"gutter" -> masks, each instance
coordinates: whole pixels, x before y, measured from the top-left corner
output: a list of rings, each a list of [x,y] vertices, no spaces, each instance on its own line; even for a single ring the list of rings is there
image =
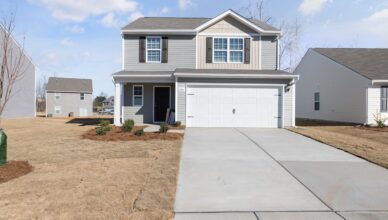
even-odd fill
[[[372,80],[372,85],[374,85],[380,83],[388,83],[388,80]]]
[[[199,78],[250,78],[269,79],[294,79],[298,80],[299,79],[299,75],[295,75],[281,74],[278,75],[274,74],[224,74],[204,73],[174,73],[174,76],[180,77]]]

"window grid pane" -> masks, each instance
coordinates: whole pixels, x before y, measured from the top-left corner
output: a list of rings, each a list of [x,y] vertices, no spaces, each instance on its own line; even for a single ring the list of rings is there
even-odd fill
[[[388,93],[388,87],[386,86],[382,86],[381,89],[381,111],[383,112],[387,112],[388,110],[388,97],[387,99]]]
[[[214,56],[215,63],[216,62],[227,62],[227,52],[225,51],[215,51]]]
[[[243,50],[243,39],[239,38],[231,38],[230,41],[230,49],[233,50]]]
[[[150,49],[160,49],[161,47],[160,42],[160,38],[147,38],[147,48]]]
[[[243,52],[239,51],[231,51],[230,54],[230,60],[228,61],[233,62],[237,62],[241,63],[243,60]]]
[[[215,38],[214,41],[214,49],[219,50],[227,50],[228,47],[227,42],[227,38]]]
[[[160,50],[148,50],[148,61],[160,61]]]
[[[134,95],[142,95],[143,94],[142,87],[138,86],[135,86],[134,89]]]
[[[134,99],[134,105],[137,106],[142,105],[142,96],[135,96]]]

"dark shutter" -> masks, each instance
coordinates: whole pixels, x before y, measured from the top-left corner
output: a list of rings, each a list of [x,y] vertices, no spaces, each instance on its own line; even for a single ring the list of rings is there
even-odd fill
[[[139,38],[139,62],[141,63],[145,63],[146,49],[146,37],[142,36],[140,37]]]
[[[168,37],[162,37],[162,63],[168,63]]]
[[[387,110],[388,105],[387,107],[388,104],[387,102],[388,94],[388,88],[387,86],[383,86],[382,88],[381,86],[381,111],[383,112],[387,112],[388,108]]]
[[[249,64],[250,62],[250,55],[251,39],[249,38],[245,38],[244,41],[245,41],[244,44],[244,62],[245,64]]]
[[[212,63],[212,59],[213,47],[213,38],[211,37],[207,37],[206,40],[206,63]]]

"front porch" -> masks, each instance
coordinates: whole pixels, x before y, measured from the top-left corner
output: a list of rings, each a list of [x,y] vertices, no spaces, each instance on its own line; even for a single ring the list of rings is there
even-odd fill
[[[137,72],[137,73],[130,76],[126,75],[122,77],[115,77],[115,103],[114,124],[119,127],[125,120],[130,119],[134,120],[138,124],[157,124],[165,121],[167,112],[168,109],[175,110],[175,80],[171,77],[172,73],[168,72],[161,72],[158,74],[152,73],[152,75]]]

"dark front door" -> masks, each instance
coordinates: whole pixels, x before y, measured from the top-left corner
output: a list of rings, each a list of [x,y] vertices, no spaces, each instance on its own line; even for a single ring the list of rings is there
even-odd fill
[[[154,122],[164,122],[166,118],[167,109],[170,108],[170,87],[155,87],[154,90]]]

